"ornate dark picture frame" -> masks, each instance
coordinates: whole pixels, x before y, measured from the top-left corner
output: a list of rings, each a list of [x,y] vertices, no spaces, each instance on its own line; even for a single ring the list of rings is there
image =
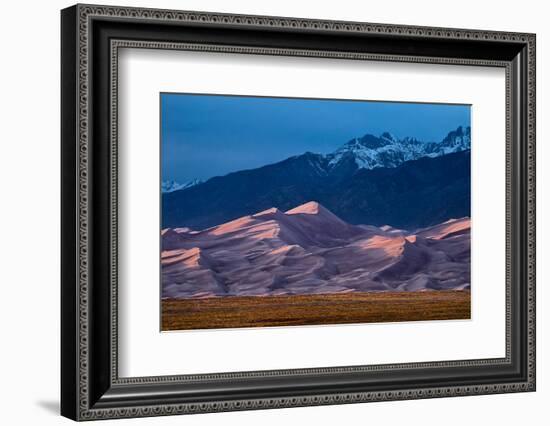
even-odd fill
[[[61,301],[62,339],[61,414],[75,420],[84,420],[378,401],[528,391],[535,391],[535,35],[515,33],[254,16],[83,5],[76,5],[61,11],[62,87],[62,278]],[[506,71],[507,134],[506,195],[506,354],[505,358],[421,363],[353,366],[198,375],[124,378],[118,377],[117,338],[117,54],[120,47],[211,51],[353,59],[503,67]]]

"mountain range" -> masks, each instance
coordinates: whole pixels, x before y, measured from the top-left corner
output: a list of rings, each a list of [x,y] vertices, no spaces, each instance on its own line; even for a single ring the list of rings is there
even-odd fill
[[[199,231],[194,231],[188,228],[168,228],[162,230],[162,298],[192,298],[223,296],[259,296],[289,294],[312,294],[366,291],[390,291],[461,290],[470,288],[470,218],[453,219],[412,233],[387,226],[354,225],[346,222],[316,201],[311,201],[284,212],[274,207]]]
[[[162,228],[188,227],[194,229],[204,229],[275,206],[284,211],[314,199],[349,224],[390,225],[410,230],[437,224],[452,218],[470,216],[470,149],[471,135],[469,127],[458,127],[439,142],[425,142],[412,138],[397,139],[386,131],[379,136],[369,134],[351,140],[332,153],[326,154],[306,153],[255,169],[244,170],[213,178],[186,188],[163,193],[162,202]]]
[[[452,131],[439,143],[431,142],[425,142],[409,137],[398,139],[389,132],[385,132],[378,136],[367,134],[360,138],[354,138],[333,153],[327,155],[329,170],[341,167],[344,164],[351,163],[362,169],[389,168],[396,167],[407,161],[416,160],[423,157],[436,157],[470,149],[471,135],[471,127],[460,127]]]

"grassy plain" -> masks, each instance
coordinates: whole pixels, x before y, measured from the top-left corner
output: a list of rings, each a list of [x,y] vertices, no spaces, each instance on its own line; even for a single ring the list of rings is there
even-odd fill
[[[199,299],[171,299],[162,301],[162,331],[177,330],[308,325],[438,320],[461,319],[470,319],[470,291],[422,291],[424,292],[348,293],[343,294],[222,297]]]

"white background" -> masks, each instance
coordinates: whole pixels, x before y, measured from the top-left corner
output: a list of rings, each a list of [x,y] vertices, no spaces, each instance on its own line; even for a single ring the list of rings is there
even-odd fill
[[[58,417],[59,368],[59,10],[70,2],[52,0],[48,2],[31,1],[5,4],[2,9],[2,62],[0,83],[1,127],[0,183],[2,199],[0,227],[0,281],[2,294],[0,298],[0,321],[3,340],[0,355],[0,396],[2,403],[1,419],[3,424],[69,424],[68,420]],[[550,375],[548,343],[550,339],[550,294],[546,285],[550,278],[550,228],[546,218],[550,216],[550,169],[544,165],[550,159],[549,128],[544,119],[550,115],[548,80],[550,73],[550,29],[547,25],[548,12],[541,1],[463,1],[444,4],[438,1],[413,1],[363,2],[342,0],[333,2],[283,0],[258,2],[239,0],[153,1],[119,2],[131,5],[335,19],[533,32],[537,32],[538,160],[538,225],[537,229],[538,259],[538,391],[534,393],[307,408],[148,419],[118,420],[119,424],[178,424],[201,425],[314,424],[318,425],[351,424],[465,425],[488,421],[498,425],[546,424],[550,397]],[[106,4],[120,4],[106,0]],[[101,424],[118,424],[110,421]]]
[[[472,67],[424,64],[330,60],[322,58],[277,57],[196,52],[123,49],[119,57],[119,186],[120,190],[119,277],[119,374],[124,377],[298,368],[505,357],[505,74],[502,68]],[[247,95],[339,98],[472,104],[472,259],[472,320],[415,322],[392,324],[370,324],[193,331],[159,333],[159,209],[154,208],[159,198],[159,92],[227,93]],[[219,357],[219,347],[227,348],[223,357]]]

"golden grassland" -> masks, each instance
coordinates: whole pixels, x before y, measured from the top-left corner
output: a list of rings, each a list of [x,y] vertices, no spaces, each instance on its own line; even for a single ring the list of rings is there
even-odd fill
[[[162,301],[162,331],[199,329],[310,325],[435,320],[470,319],[470,291],[426,291],[422,292],[353,293],[312,295],[249,296],[220,297],[200,299],[171,299]]]

